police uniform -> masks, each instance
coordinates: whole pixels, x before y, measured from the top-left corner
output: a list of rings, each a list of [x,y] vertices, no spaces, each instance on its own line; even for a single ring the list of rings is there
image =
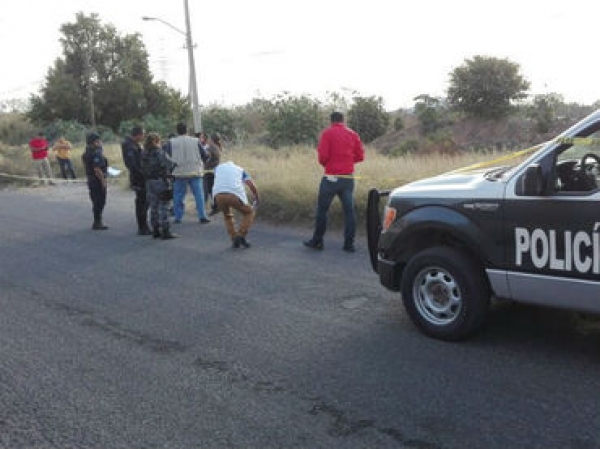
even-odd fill
[[[85,168],[90,197],[93,207],[93,214],[94,220],[92,229],[97,230],[101,230],[109,228],[102,222],[102,215],[104,207],[106,203],[107,189],[104,183],[97,177],[95,169],[100,169],[105,179],[107,177],[108,161],[104,156],[102,146],[98,147],[94,146],[94,142],[100,138],[97,134],[90,134],[87,138],[87,144],[86,149],[82,156],[82,161]]]
[[[172,195],[172,185],[169,177],[171,173],[173,166],[172,162],[168,159],[164,151],[158,147],[147,148],[142,151],[141,162],[142,171],[146,179],[146,189],[148,200],[150,207],[150,220],[153,231],[154,238],[162,237],[163,239],[172,238],[174,235],[170,233],[170,227],[168,219],[169,215],[169,208]]]
[[[141,166],[141,147],[131,136],[127,136],[121,145],[123,159],[125,164],[129,171],[130,183],[130,187],[135,193],[135,212],[139,235],[149,234],[147,221],[148,207],[148,203],[146,187],[146,181],[143,174]]]

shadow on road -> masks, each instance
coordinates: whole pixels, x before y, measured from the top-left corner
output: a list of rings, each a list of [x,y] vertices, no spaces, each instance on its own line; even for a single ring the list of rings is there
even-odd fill
[[[600,362],[600,317],[594,315],[517,303],[498,303],[491,308],[486,325],[480,335],[476,336],[473,343],[477,345],[492,345],[522,350],[523,352],[532,351],[555,355],[566,361],[571,358],[587,357],[591,361]]]

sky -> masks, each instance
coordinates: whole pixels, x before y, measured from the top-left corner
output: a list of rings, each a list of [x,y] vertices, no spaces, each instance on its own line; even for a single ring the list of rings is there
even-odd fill
[[[569,2],[554,0],[361,0],[189,0],[200,103],[204,105],[216,103],[226,106],[245,103],[256,97],[268,98],[284,91],[324,99],[329,91],[345,95],[381,96],[388,110],[412,106],[417,95],[445,96],[450,73],[467,59],[479,55],[507,58],[521,66],[521,74],[531,83],[530,94],[559,93],[568,101],[591,104],[600,99],[600,53],[597,49],[600,0],[573,0]],[[156,80],[162,80],[186,94],[189,86],[187,52],[183,47],[184,37],[162,23],[143,21],[142,16],[158,17],[181,29],[185,29],[184,1],[122,0],[3,0],[0,10],[0,56],[3,63],[0,78],[0,100],[24,98],[38,91],[55,59],[61,56],[59,27],[64,23],[74,21],[76,12],[98,13],[103,23],[111,23],[122,33],[140,33],[149,52],[150,66]]]

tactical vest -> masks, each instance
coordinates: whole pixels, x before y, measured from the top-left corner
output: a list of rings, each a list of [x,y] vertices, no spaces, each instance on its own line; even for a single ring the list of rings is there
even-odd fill
[[[141,158],[141,166],[145,179],[158,179],[166,177],[169,174],[165,158],[160,152],[161,150],[157,148],[153,148],[149,149],[144,149]]]

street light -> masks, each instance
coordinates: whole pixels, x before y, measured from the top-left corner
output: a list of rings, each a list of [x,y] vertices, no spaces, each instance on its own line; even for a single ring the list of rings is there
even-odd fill
[[[201,113],[198,99],[198,95],[195,64],[193,49],[193,44],[191,31],[189,9],[188,4],[188,0],[184,0],[185,19],[186,25],[186,32],[162,19],[155,17],[141,17],[145,21],[157,21],[162,23],[177,32],[185,36],[186,40],[186,47],[188,52],[189,74],[189,95],[192,105],[192,112],[195,132],[197,133],[202,130],[201,123]]]

